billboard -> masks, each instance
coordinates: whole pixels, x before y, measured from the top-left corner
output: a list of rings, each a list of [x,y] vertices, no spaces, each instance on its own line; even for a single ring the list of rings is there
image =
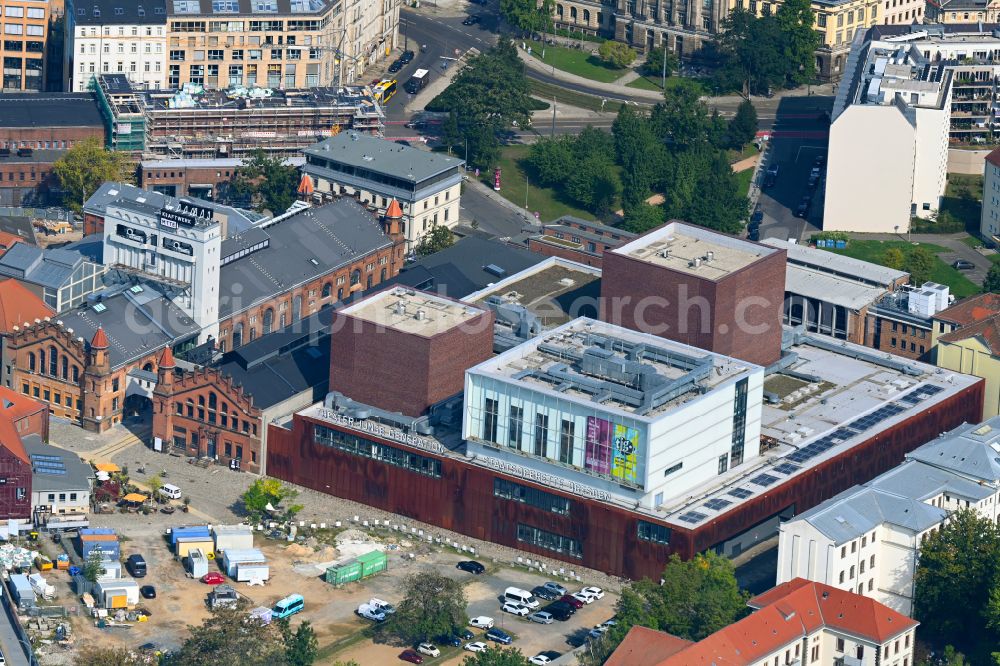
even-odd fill
[[[611,422],[605,419],[591,416],[587,418],[586,444],[584,465],[587,470],[603,475],[607,475],[626,483],[637,484],[638,464],[639,433],[637,429]]]

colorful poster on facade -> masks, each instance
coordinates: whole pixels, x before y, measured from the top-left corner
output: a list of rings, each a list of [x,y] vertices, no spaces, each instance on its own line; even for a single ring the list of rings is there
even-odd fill
[[[612,467],[612,476],[625,482],[633,484],[637,482],[637,456],[639,435],[638,430],[615,423],[614,431]]]
[[[587,418],[587,429],[585,455],[585,469],[601,474],[610,474],[610,469],[612,446],[612,422],[592,416]]]

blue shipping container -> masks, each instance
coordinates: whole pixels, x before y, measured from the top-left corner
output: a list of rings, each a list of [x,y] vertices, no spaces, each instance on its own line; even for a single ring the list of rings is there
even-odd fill
[[[115,533],[114,529],[108,528],[84,528],[79,530],[79,534],[82,536],[89,535],[114,535]]]
[[[176,546],[176,540],[180,537],[188,537],[192,536],[205,537],[210,537],[210,533],[207,526],[192,526],[188,527],[183,527],[173,528],[170,535],[170,540],[171,546]]]
[[[97,541],[95,542],[82,542],[81,553],[84,560],[88,559],[94,551],[100,552],[105,559],[120,559],[120,544],[116,541]]]

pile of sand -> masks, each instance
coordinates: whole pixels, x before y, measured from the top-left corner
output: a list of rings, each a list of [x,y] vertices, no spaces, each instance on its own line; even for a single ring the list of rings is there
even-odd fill
[[[301,558],[312,557],[314,553],[313,549],[304,545],[296,543],[293,543],[286,547],[286,553],[290,556],[296,558]]]

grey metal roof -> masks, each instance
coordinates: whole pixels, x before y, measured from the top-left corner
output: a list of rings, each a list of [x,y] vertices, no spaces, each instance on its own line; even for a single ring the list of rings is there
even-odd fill
[[[407,146],[385,139],[350,130],[340,133],[304,150],[305,154],[364,169],[389,176],[418,183],[449,170],[461,166],[464,162],[460,159]]]
[[[166,5],[164,0],[83,0],[77,4],[72,20],[79,25],[92,25],[101,26],[105,25],[166,24]]]
[[[637,237],[638,234],[619,228],[603,224],[599,222],[586,220],[569,214],[560,217],[545,225],[546,227],[553,226],[583,225],[590,229],[607,234],[617,235],[622,239],[629,239]]]
[[[0,257],[0,274],[51,288],[58,288],[64,286],[78,266],[89,259],[77,250],[63,248],[44,250],[36,246],[17,243]]]
[[[37,435],[32,434],[23,437],[24,448],[29,456],[47,456],[59,458],[58,462],[62,464],[65,474],[52,474],[41,472],[42,466],[36,466],[33,458],[32,490],[37,492],[60,491],[89,491],[91,485],[89,480],[95,476],[91,465],[82,462],[76,453],[47,444]]]
[[[72,329],[74,337],[81,336],[88,345],[98,327],[103,327],[109,342],[109,354],[112,368],[116,368],[155,352],[166,346],[173,346],[198,334],[201,330],[195,322],[150,284],[142,284],[143,292],[137,295],[127,291],[125,286],[93,295],[86,305],[60,314],[58,318],[66,329]],[[104,307],[99,311],[93,307],[98,302]]]
[[[948,515],[948,511],[914,499],[865,486],[859,486],[848,490],[798,516],[795,520],[805,520],[838,545],[852,540],[884,524],[889,524],[909,529],[915,532],[921,532],[940,523]]]
[[[786,250],[788,263],[795,263],[813,267],[822,271],[835,273],[866,282],[875,282],[887,286],[902,278],[907,277],[908,273],[835,253],[776,238],[766,238],[760,242],[770,246]]]
[[[28,127],[90,127],[103,130],[104,124],[94,95],[90,93],[52,93],[8,94],[0,95],[0,126],[6,129]]]
[[[227,234],[232,235],[249,228],[263,218],[257,213],[193,197],[173,197],[157,192],[142,189],[129,184],[106,182],[99,187],[84,204],[84,212],[103,217],[106,213],[108,205],[115,203],[140,212],[149,213],[168,207],[180,207],[182,202],[192,203],[218,212],[227,217]]]
[[[966,477],[994,484],[1000,484],[1000,417],[994,417],[980,425],[966,425],[951,431],[938,439],[924,445],[907,455],[907,459],[919,461],[936,468],[949,470]]]
[[[202,15],[223,18],[230,16],[248,15],[263,19],[271,17],[277,19],[290,15],[295,16],[322,15],[333,5],[340,3],[333,0],[167,0],[167,11],[171,17],[197,16]]]
[[[269,244],[264,248],[221,267],[219,317],[224,318],[284,292],[296,285],[310,281],[392,244],[371,214],[353,199],[342,199],[322,206],[305,210],[277,223],[265,226]],[[256,244],[259,240],[259,228],[232,238],[225,250],[231,252],[235,243]]]
[[[857,312],[874,302],[887,292],[885,288],[861,283],[817,270],[788,263],[786,267],[785,291],[794,294],[838,305]]]

